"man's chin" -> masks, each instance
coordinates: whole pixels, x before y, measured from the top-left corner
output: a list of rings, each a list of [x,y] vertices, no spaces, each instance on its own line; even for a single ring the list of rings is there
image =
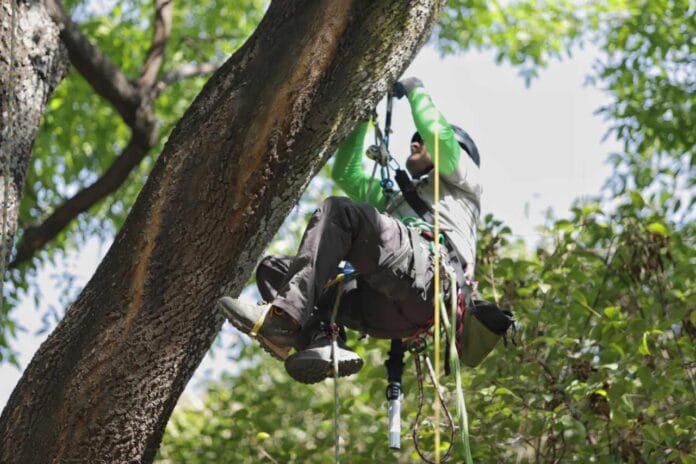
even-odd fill
[[[411,177],[415,179],[423,176],[428,174],[433,168],[432,164],[420,170],[415,170],[408,166],[407,165],[407,169]]]
[[[413,177],[419,177],[425,173],[427,173],[432,167],[432,163],[425,159],[421,158],[417,156],[412,156],[407,159],[405,164],[409,174]]]

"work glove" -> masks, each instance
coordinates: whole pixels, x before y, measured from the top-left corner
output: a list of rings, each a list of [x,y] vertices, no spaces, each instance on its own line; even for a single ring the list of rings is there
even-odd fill
[[[400,100],[404,96],[408,95],[413,88],[419,87],[423,87],[423,84],[421,80],[415,77],[411,77],[399,81],[395,83],[392,92],[393,96]]]

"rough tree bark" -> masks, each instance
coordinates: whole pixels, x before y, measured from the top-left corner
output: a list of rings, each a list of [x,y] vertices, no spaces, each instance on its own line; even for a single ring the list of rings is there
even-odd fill
[[[215,300],[225,291],[238,295],[264,248],[299,197],[310,178],[360,118],[365,116],[414,56],[427,37],[441,5],[438,0],[340,0],[321,1],[274,1],[253,36],[210,80],[175,129],[121,231],[90,282],[28,366],[0,418],[0,462],[150,462],[155,455],[167,421],[178,398],[220,328],[223,317],[213,310]]]
[[[116,190],[127,178],[130,173],[144,158],[158,140],[158,121],[155,115],[154,106],[159,87],[156,78],[163,62],[166,42],[171,30],[173,3],[169,0],[154,0],[155,8],[153,38],[139,77],[136,81],[132,81],[98,48],[88,40],[64,10],[60,0],[45,0],[48,12],[60,32],[60,37],[68,52],[70,61],[98,95],[110,102],[131,129],[131,138],[123,150],[106,171],[94,182],[67,199],[39,223],[25,225],[14,258],[8,267],[13,268],[28,260],[49,241],[53,239],[79,215]]]
[[[1,217],[0,260],[0,275],[4,276],[5,265],[8,261],[17,224],[22,190],[24,185],[33,143],[46,102],[57,85],[67,73],[67,54],[59,38],[59,31],[49,16],[43,2],[39,0],[3,0],[0,5],[0,169],[2,173],[0,184]]]

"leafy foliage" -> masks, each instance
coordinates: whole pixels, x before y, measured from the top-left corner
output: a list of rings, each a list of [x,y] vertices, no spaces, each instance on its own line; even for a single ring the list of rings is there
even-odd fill
[[[585,18],[583,13],[574,2],[566,0],[558,1],[531,1],[527,0],[506,2],[504,7],[499,1],[471,0],[456,0],[448,2],[448,7],[443,13],[438,30],[438,36],[442,50],[447,53],[474,48],[481,49],[494,49],[498,63],[506,61],[520,68],[520,73],[528,83],[549,60],[571,53],[573,46],[579,44],[585,28]]]
[[[696,228],[693,220],[694,188],[694,138],[689,128],[694,118],[694,40],[693,5],[685,1],[533,2],[484,2],[464,0],[451,2],[438,31],[444,52],[474,47],[495,49],[499,58],[517,65],[528,82],[548,62],[590,42],[599,49],[601,56],[588,80],[606,89],[613,101],[601,110],[625,149],[609,156],[615,172],[601,197],[573,207],[567,218],[551,220],[543,228],[541,242],[532,252],[524,242],[511,242],[511,229],[489,215],[481,226],[477,270],[482,296],[514,309],[518,322],[517,343],[499,347],[478,369],[467,371],[464,379],[475,462],[693,462],[696,458],[693,430],[696,425],[696,293]],[[333,407],[330,382],[312,388],[288,382],[280,364],[265,357],[254,359],[253,366],[210,385],[203,409],[177,408],[167,431],[159,458],[161,462],[226,460],[242,462],[326,462],[332,458],[331,424]],[[387,348],[383,342],[357,342],[357,349],[366,359],[366,366],[355,378],[340,382],[354,397],[342,398],[345,456],[351,462],[415,462],[413,443],[403,432],[404,450],[398,457],[386,450],[385,381],[381,362]],[[414,372],[409,368],[405,378],[407,427],[412,422],[416,405]],[[453,405],[453,381],[447,379],[444,386]],[[463,461],[463,450],[458,445],[453,462]]]
[[[571,219],[556,220],[546,228],[546,244],[529,257],[517,243],[508,243],[511,230],[489,215],[483,224],[478,263],[481,295],[515,310],[519,327],[515,344],[502,345],[477,369],[464,372],[475,462],[573,462],[689,462],[696,454],[693,436],[696,357],[696,271],[691,264],[696,256],[693,225],[680,230],[647,201],[636,209],[635,196],[625,195],[614,212],[603,212],[596,203],[573,208]],[[293,383],[278,362],[264,357],[253,360],[254,366],[209,385],[203,408],[180,407],[175,411],[160,452],[161,462],[233,461],[238,462],[326,462],[332,458],[333,393],[330,380],[313,388]],[[381,364],[389,345],[382,341],[356,342],[359,353],[366,359],[366,367],[354,378],[341,381],[341,424],[346,453],[351,462],[412,462],[417,458],[407,429],[413,421],[417,402],[414,372],[408,359],[404,383],[406,391],[402,456],[395,458],[386,446],[385,372]],[[452,407],[454,398],[451,378],[444,384]],[[454,461],[463,460],[463,449],[457,444]],[[242,354],[258,352],[248,346]]]
[[[609,157],[615,171],[602,197],[574,207],[567,218],[552,220],[544,227],[542,243],[531,252],[528,244],[510,241],[511,229],[489,215],[482,223],[477,266],[481,295],[515,311],[519,326],[515,344],[501,345],[478,369],[466,371],[464,378],[475,462],[693,462],[696,458],[693,430],[696,426],[696,294],[696,227],[693,220],[694,168],[695,29],[693,2],[682,0],[531,1],[487,2],[476,0],[450,0],[437,33],[444,53],[475,48],[495,49],[498,60],[515,64],[528,82],[549,62],[590,43],[601,56],[588,80],[608,92],[612,102],[601,110],[624,147]],[[291,382],[279,363],[262,355],[252,343],[230,360],[239,372],[210,382],[202,401],[182,402],[172,417],[158,457],[158,462],[327,462],[333,457],[333,393],[330,381],[311,388]],[[25,226],[37,220],[77,190],[93,181],[123,148],[130,132],[109,106],[99,99],[75,72],[55,92],[34,149],[34,165],[28,181],[20,218]],[[413,441],[403,431],[404,451],[398,456],[387,450],[385,385],[382,361],[388,345],[378,340],[352,341],[367,364],[356,377],[340,381],[342,454],[351,462],[415,462]],[[164,73],[186,63],[224,59],[255,26],[263,6],[260,1],[244,0],[233,2],[178,3]],[[131,77],[135,77],[147,49],[151,12],[148,2],[132,0],[120,3],[107,12],[93,12],[86,1],[67,2],[86,34]],[[85,237],[96,233],[109,237],[119,228],[152,163],[157,147],[117,193],[92,209],[68,229],[29,266],[13,272],[14,304],[32,279],[38,265],[79,246]],[[205,81],[199,78],[169,86],[156,102],[157,114],[163,138]],[[292,253],[307,215],[330,188],[323,179],[321,187],[309,191],[270,249],[277,253]],[[409,367],[405,376],[405,428],[415,416],[416,382]],[[7,346],[16,324],[3,314],[0,347]],[[450,403],[454,405],[452,380],[444,381]],[[453,462],[461,462],[463,450],[458,445]],[[433,434],[423,436],[426,448]],[[433,389],[426,390],[432,403]]]

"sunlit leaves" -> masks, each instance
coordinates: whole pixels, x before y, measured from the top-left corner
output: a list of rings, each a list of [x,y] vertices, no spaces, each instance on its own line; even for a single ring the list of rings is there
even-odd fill
[[[550,59],[570,55],[574,46],[578,44],[587,20],[586,13],[573,2],[567,1],[517,1],[505,2],[478,0],[449,1],[440,22],[438,33],[443,51],[451,52],[457,49],[483,48],[495,50],[497,61],[505,61],[520,67],[520,73],[528,83]]]

